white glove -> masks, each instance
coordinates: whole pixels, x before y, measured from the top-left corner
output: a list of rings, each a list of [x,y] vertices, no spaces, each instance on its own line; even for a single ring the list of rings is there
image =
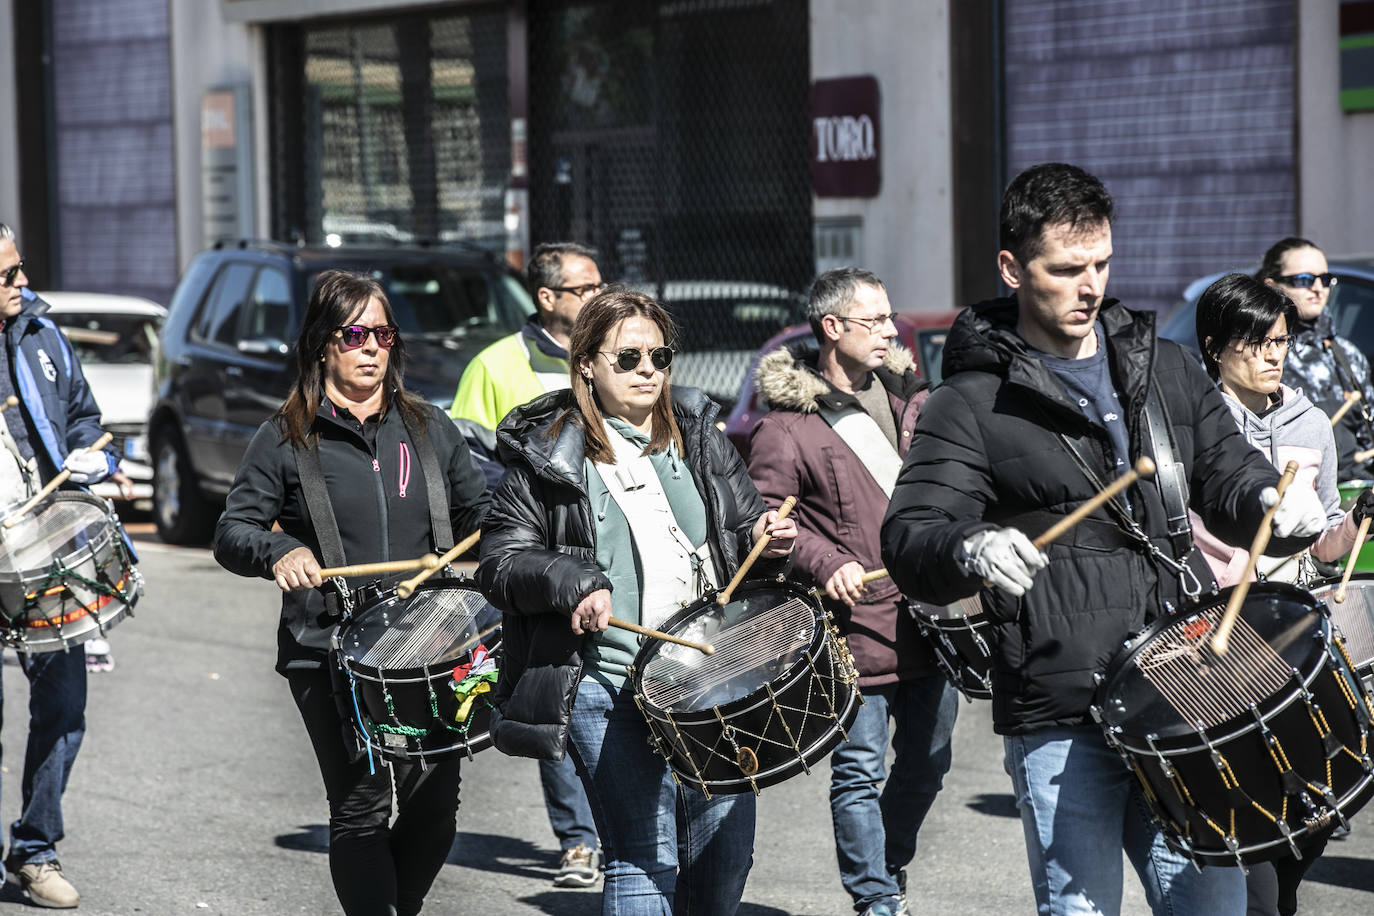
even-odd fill
[[[1322,532],[1327,526],[1326,511],[1316,491],[1310,487],[1298,485],[1288,487],[1272,518],[1272,534],[1279,538],[1312,536]],[[1277,490],[1271,487],[1260,491],[1260,504],[1267,510],[1279,501]]]
[[[68,455],[64,462],[64,469],[71,472],[69,479],[78,484],[84,485],[102,480],[110,473],[107,458],[103,451],[90,452],[85,449],[79,449]]]
[[[1034,573],[1048,565],[1048,557],[1034,546],[1024,533],[1014,527],[982,531],[966,539],[962,544],[965,568],[991,585],[1002,589],[1015,596],[1021,596],[1032,587]]]

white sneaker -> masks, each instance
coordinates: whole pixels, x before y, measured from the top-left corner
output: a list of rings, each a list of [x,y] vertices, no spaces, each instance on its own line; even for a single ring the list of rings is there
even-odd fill
[[[84,644],[85,648],[86,664],[88,671],[92,672],[109,671],[113,670],[114,663],[108,640],[99,637],[89,640]]]

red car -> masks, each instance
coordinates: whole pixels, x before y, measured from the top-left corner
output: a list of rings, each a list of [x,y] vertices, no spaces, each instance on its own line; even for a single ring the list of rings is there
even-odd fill
[[[788,326],[768,340],[753,357],[739,397],[724,423],[724,430],[741,455],[748,459],[749,436],[755,424],[770,409],[760,401],[754,385],[754,373],[761,356],[781,347],[816,349],[815,339],[808,324]],[[941,360],[947,333],[960,309],[935,312],[899,313],[894,319],[898,332],[897,340],[914,354],[918,373],[935,384],[940,380]]]

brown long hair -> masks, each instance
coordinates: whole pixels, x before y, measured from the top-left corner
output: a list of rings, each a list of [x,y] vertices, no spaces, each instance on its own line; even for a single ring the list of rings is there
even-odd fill
[[[323,398],[323,367],[326,348],[336,329],[356,321],[374,296],[381,303],[388,323],[396,325],[395,314],[380,284],[368,275],[332,268],[319,274],[306,309],[303,325],[296,343],[298,372],[295,386],[277,414],[284,422],[283,440],[305,448],[312,424]],[[424,401],[404,391],[403,382],[406,354],[403,337],[398,333],[389,353],[383,384],[388,396],[382,407],[383,416],[393,399],[408,427],[423,431],[426,420]]]
[[[607,463],[614,461],[614,450],[605,432],[603,411],[593,392],[590,380],[583,376],[581,368],[593,359],[617,326],[626,319],[637,316],[645,317],[659,328],[666,344],[671,346],[676,336],[676,327],[669,313],[651,297],[620,287],[611,287],[591,299],[582,307],[572,332],[569,350],[571,386],[585,432],[585,455],[594,462]],[[664,384],[651,412],[652,428],[646,454],[665,451],[671,443],[677,446],[679,454],[684,454],[683,440],[672,411],[671,366],[665,372]],[[570,415],[566,414],[555,423],[551,433],[555,438]]]

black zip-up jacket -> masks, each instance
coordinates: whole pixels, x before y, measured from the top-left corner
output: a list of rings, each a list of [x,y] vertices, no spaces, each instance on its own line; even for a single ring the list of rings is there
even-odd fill
[[[318,410],[311,430],[319,434],[320,462],[348,564],[415,558],[436,549],[431,533],[428,494],[418,455],[397,409],[387,409],[377,426],[374,448],[356,419],[325,401]],[[247,448],[216,529],[213,548],[216,561],[235,574],[272,579],[272,566],[289,551],[306,545],[323,564],[323,558],[300,483],[293,446],[283,439],[283,425],[278,417],[264,421]],[[424,435],[432,445],[448,484],[449,515],[455,541],[479,528],[488,504],[483,475],[451,420],[436,407],[429,405]],[[318,667],[325,662],[335,621],[328,619],[321,589],[302,589],[283,594],[278,640],[277,670]],[[369,580],[361,578],[349,582],[354,589]]]
[[[493,496],[483,535],[477,581],[489,601],[503,612],[503,656],[493,702],[492,734],[497,748],[510,755],[560,760],[564,755],[570,711],[582,673],[581,647],[588,637],[571,632],[571,615],[582,599],[595,590],[613,587],[596,562],[595,528],[584,476],[585,440],[580,417],[564,424],[555,440],[550,429],[562,414],[577,410],[569,390],[549,393],[511,411],[498,427],[498,454],[507,471]],[[729,579],[750,547],[753,524],[767,509],[736,450],[714,425],[718,407],[696,388],[672,388],[674,416],[683,438],[686,462],[707,509],[708,541],[719,577]],[[788,568],[791,558],[758,562],[751,571],[756,576],[776,575]]]
[[[1013,297],[965,308],[952,327],[944,352],[944,383],[932,393],[921,415],[882,528],[883,559],[904,594],[941,605],[980,591],[980,582],[964,573],[957,559],[963,540],[980,530],[1014,525],[1033,538],[1097,492],[1056,435],[1062,431],[1095,459],[1097,477],[1106,483],[1118,474],[1107,431],[1088,420],[1057,379],[1014,332],[1018,308]],[[1096,674],[1103,671],[1128,636],[1183,600],[1179,579],[1122,536],[1122,530],[1103,508],[1047,549],[1050,561],[1021,600],[998,589],[982,589],[983,604],[994,621],[993,706],[995,730],[1004,735],[1087,722]],[[1134,312],[1109,299],[1100,311],[1109,363],[1128,422],[1132,462],[1151,449],[1142,439],[1142,414],[1149,379],[1158,384],[1190,489],[1190,504],[1212,533],[1232,544],[1249,544],[1261,521],[1260,490],[1278,484],[1278,471],[1242,437],[1216,386],[1178,344],[1156,339],[1153,313]],[[1161,495],[1155,482],[1142,480],[1127,490],[1135,519],[1162,553],[1172,557]],[[1205,563],[1194,549],[1189,562],[1206,590],[1213,585]],[[1311,538],[1270,541],[1275,555],[1299,550]]]

